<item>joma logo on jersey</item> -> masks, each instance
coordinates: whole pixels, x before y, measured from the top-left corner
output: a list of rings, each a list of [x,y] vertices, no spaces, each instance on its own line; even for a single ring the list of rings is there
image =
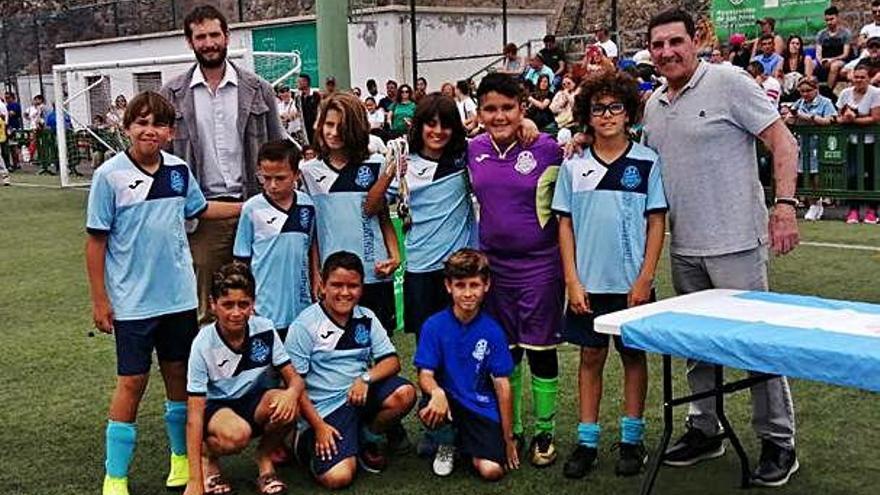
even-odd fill
[[[140,179],[136,179],[132,184],[128,185],[128,188],[132,190],[136,189],[139,186],[143,183],[144,183],[144,181]]]

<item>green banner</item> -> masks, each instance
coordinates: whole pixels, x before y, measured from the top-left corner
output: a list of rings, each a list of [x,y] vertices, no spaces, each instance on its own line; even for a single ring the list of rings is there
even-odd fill
[[[711,9],[711,16],[716,28],[716,33],[720,41],[724,44],[732,33],[744,33],[750,38],[755,38],[760,31],[754,21],[768,17],[773,17],[776,22],[776,32],[784,37],[789,35],[796,34],[812,39],[820,29],[824,28],[824,19],[823,12],[830,4],[829,0],[712,0]]]
[[[254,29],[252,33],[253,51],[282,52],[299,51],[302,59],[302,65],[301,72],[311,75],[313,87],[319,87],[317,55],[316,28],[315,23],[303,23]],[[271,81],[284,75],[290,68],[290,62],[282,58],[260,57],[254,57],[255,72],[264,78]],[[295,88],[295,77],[285,83]]]

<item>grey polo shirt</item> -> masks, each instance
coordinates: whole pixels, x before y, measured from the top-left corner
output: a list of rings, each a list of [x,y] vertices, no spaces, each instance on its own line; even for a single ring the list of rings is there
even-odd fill
[[[733,66],[711,65],[701,61],[696,71],[685,87],[670,102],[665,85],[658,89],[647,102],[644,119],[644,143],[658,152],[664,165],[663,181],[669,206],[672,254],[688,256],[716,256],[749,250],[767,242],[767,213],[763,190],[759,178],[756,151],[756,136],[781,117],[760,86],[743,70]]]

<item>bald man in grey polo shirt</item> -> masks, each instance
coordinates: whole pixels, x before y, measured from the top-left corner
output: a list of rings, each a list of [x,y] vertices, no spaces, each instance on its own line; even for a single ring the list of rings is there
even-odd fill
[[[768,242],[775,254],[784,254],[794,249],[798,242],[794,195],[796,180],[796,143],[774,107],[759,86],[743,70],[697,61],[693,21],[686,12],[669,10],[653,18],[649,26],[650,50],[653,62],[668,82],[654,93],[645,107],[644,142],[659,153],[664,164],[663,179],[669,205],[672,272],[676,293],[683,294],[711,288],[767,290]],[[798,468],[794,445],[795,423],[791,394],[785,378],[777,378],[752,387],[753,424],[762,444],[761,460],[752,476],[754,484],[781,487]],[[665,463],[683,467],[725,454],[722,440],[715,437],[720,429],[712,398],[691,404],[687,433],[667,451]],[[776,204],[768,219],[756,158],[756,139],[762,140],[773,154]],[[694,394],[714,387],[713,365],[707,363],[689,361],[688,380]]]

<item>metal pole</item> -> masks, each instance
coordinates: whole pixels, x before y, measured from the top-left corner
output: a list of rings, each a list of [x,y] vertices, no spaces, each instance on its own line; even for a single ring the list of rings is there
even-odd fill
[[[171,29],[173,29],[177,27],[177,9],[176,0],[170,0],[171,16],[172,21],[171,25]]]
[[[506,46],[508,42],[508,21],[507,17],[508,9],[508,4],[507,0],[502,0],[502,18],[503,40],[503,46]]]
[[[66,187],[70,185],[68,157],[67,152],[65,117],[65,112],[63,99],[62,80],[62,75],[60,71],[56,69],[53,74],[54,80],[54,98],[56,122],[56,133],[58,157],[58,170],[61,177],[61,186]]]
[[[335,76],[338,88],[351,88],[351,80],[347,24],[348,20],[349,0],[320,0],[315,3],[317,44],[318,48],[318,70],[320,78],[324,79],[329,76]],[[313,81],[320,88],[320,81]]]
[[[620,47],[620,38],[618,34],[618,0],[611,0],[611,31],[614,42]]]
[[[38,17],[34,14],[32,18],[33,23],[35,40],[37,62],[38,66],[38,78],[40,93],[45,99],[45,92],[43,79],[42,72],[42,62],[40,41],[39,26]]]
[[[244,22],[244,11],[243,0],[238,0],[238,4],[239,22]]]
[[[119,15],[118,0],[113,1],[113,14],[115,30],[115,36],[118,37],[120,36]]]
[[[415,0],[410,0],[411,45],[412,61],[412,83],[415,87],[418,77],[418,67],[417,44],[416,14],[416,5]]]

